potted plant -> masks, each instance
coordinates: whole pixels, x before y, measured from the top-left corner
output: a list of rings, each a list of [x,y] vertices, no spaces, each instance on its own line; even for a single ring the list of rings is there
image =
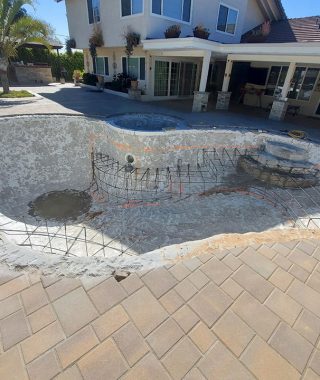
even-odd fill
[[[171,26],[167,28],[165,32],[164,31],[165,38],[179,38],[179,37],[181,33],[181,26],[179,25],[171,25]]]
[[[210,33],[209,29],[202,26],[203,25],[197,25],[193,30],[194,37],[195,37],[203,39],[208,39],[210,35]]]
[[[132,77],[131,78],[131,90],[132,90],[136,91],[138,88],[138,83],[139,83],[137,79],[138,78]]]
[[[80,80],[82,79],[83,75],[83,71],[79,70],[74,70],[73,75],[74,82],[75,86],[79,86],[80,84]]]

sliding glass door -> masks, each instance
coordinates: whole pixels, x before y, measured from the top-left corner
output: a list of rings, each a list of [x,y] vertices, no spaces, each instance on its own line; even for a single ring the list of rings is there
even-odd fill
[[[194,92],[196,87],[197,75],[197,64],[191,62],[163,61],[156,61],[155,64],[154,92],[154,96],[192,96]]]

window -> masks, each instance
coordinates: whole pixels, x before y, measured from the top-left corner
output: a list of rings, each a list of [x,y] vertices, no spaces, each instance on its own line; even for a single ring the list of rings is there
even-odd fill
[[[109,66],[108,57],[96,57],[95,60],[95,73],[101,75],[109,76]]]
[[[122,59],[123,73],[128,74],[131,78],[135,78],[139,80],[145,80],[145,58],[143,57],[132,57],[126,58],[128,57],[123,57]]]
[[[129,16],[135,14],[139,14],[143,12],[143,0],[121,0],[122,16],[122,17],[127,16]]]
[[[220,5],[219,12],[217,28],[218,31],[224,32],[230,34],[234,34],[235,32],[238,15],[238,11],[228,7],[224,5]]]
[[[89,24],[94,24],[92,23],[100,22],[100,0],[87,0],[89,22]]]
[[[320,70],[315,68],[297,67],[296,69],[291,83],[290,90],[288,97],[292,99],[296,99],[305,101],[309,101],[315,86]]]
[[[186,22],[190,22],[191,14],[191,0],[152,0],[152,13],[155,14],[160,15],[177,20],[185,21]]]
[[[272,66],[269,75],[266,88],[265,95],[271,96],[275,96],[276,95],[282,90],[288,70],[288,66]]]

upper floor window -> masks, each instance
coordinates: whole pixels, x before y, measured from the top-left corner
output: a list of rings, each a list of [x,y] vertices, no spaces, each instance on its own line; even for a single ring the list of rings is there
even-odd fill
[[[127,16],[129,16],[135,14],[139,14],[143,12],[143,0],[121,0],[122,17]]]
[[[219,10],[218,22],[217,26],[217,30],[223,32],[230,34],[234,34],[235,32],[238,15],[239,12],[237,10],[233,9],[221,4]]]
[[[100,0],[87,0],[89,22],[89,24],[94,24],[92,23],[100,22]]]
[[[192,0],[152,0],[152,13],[160,15],[177,20],[180,20],[186,22],[190,22],[191,14],[191,4]]]

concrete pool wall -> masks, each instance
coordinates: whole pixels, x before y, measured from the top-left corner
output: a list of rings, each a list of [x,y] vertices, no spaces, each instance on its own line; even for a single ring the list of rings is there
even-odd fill
[[[317,166],[320,161],[320,151],[319,146],[309,142],[296,140],[288,137],[247,131],[220,129],[198,129],[174,130],[163,132],[138,132],[117,128],[109,125],[106,121],[83,117],[58,115],[54,116],[42,115],[38,116],[25,116],[2,118],[0,122],[0,191],[2,202],[2,207],[6,208],[3,199],[15,200],[17,208],[21,207],[19,200],[32,194],[32,198],[49,191],[55,190],[74,189],[83,190],[89,187],[92,179],[91,154],[93,150],[107,154],[120,163],[125,163],[127,154],[133,155],[135,159],[134,163],[135,167],[150,168],[176,166],[179,160],[184,164],[196,164],[202,149],[231,149],[236,148],[243,149],[257,148],[268,140],[273,140],[291,143],[306,149],[309,155],[308,160]]]

